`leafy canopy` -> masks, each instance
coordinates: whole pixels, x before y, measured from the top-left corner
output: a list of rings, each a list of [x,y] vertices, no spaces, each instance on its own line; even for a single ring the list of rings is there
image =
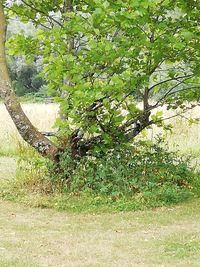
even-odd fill
[[[43,59],[43,76],[49,85],[49,91],[57,95],[56,100],[60,103],[62,118],[58,122],[61,135],[74,136],[75,132],[79,142],[88,140],[92,143],[103,139],[106,144],[122,141],[128,142],[145,128],[155,123],[161,124],[163,118],[161,113],[151,115],[153,110],[165,104],[168,109],[176,109],[180,108],[184,111],[199,102],[200,94],[199,80],[200,60],[200,30],[199,26],[200,8],[200,1],[196,0],[187,1],[183,0],[174,1],[170,0],[93,0],[75,1],[22,0],[20,1],[5,1],[8,16],[18,16],[22,22],[32,21],[37,29],[36,34],[32,36],[16,35],[11,38],[8,43],[10,53],[21,54],[29,61],[39,57]],[[138,101],[144,102],[142,107],[138,108]]]

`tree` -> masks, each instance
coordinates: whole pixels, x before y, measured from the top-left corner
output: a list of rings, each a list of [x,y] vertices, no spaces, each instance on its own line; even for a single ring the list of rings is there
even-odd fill
[[[45,91],[46,86],[43,80],[39,75],[41,70],[40,63],[40,58],[34,58],[34,62],[28,63],[20,56],[16,56],[11,54],[7,58],[9,69],[10,75],[12,82],[13,86],[17,96],[23,96],[30,93],[33,94],[37,93],[36,95],[46,96]],[[7,40],[14,34],[19,32],[26,36],[33,36],[35,32],[35,28],[31,22],[25,24],[21,22],[16,18],[12,18],[8,20],[7,35]]]
[[[49,85],[49,89],[57,95],[56,99],[60,104],[60,109],[63,116],[56,122],[59,127],[58,140],[62,151],[70,147],[73,157],[84,155],[93,148],[100,145],[100,149],[109,148],[114,148],[116,144],[129,143],[146,128],[154,124],[161,125],[166,118],[159,112],[153,115],[151,112],[164,105],[169,109],[178,110],[184,112],[198,104],[200,97],[199,73],[200,67],[200,43],[199,26],[200,4],[198,0],[185,1],[181,0],[176,1],[176,8],[173,0],[134,0],[120,1],[88,0],[80,1],[74,0],[42,1],[23,0],[19,1],[3,1],[8,16],[18,16],[24,22],[31,21],[38,30],[35,36],[26,36],[19,34],[10,39],[8,43],[9,49],[17,54],[21,53],[29,61],[33,60],[35,56],[43,57],[43,77]],[[10,83],[7,88],[4,83],[3,97],[6,101],[15,103],[16,99],[11,92]],[[5,69],[1,74],[4,81],[10,80]],[[15,123],[20,124],[15,118],[19,111],[15,109],[14,119]],[[137,101],[142,101],[144,107],[138,108]],[[49,141],[40,135],[45,144]],[[52,150],[57,151],[54,145],[50,143]],[[3,41],[1,47],[2,55],[4,52]],[[1,26],[1,39],[4,34]],[[1,10],[1,23],[3,20],[3,14]],[[2,65],[4,69],[6,64],[4,60]],[[26,136],[32,135],[31,130]],[[48,151],[42,154],[48,155]],[[7,105],[9,110],[11,105]]]
[[[6,31],[6,22],[5,17],[3,12],[3,8],[2,1],[0,1],[0,82],[0,93],[3,100],[7,109],[19,132],[23,139],[32,146],[39,151],[42,155],[47,156],[54,159],[57,153],[57,149],[55,145],[48,139],[39,132],[31,123],[23,111],[20,105],[12,88],[7,66],[5,51]]]
[[[27,64],[19,57],[12,57],[8,59],[9,65],[9,70],[12,83],[13,86],[18,97],[19,96],[23,96],[29,93],[38,93],[45,84],[43,80],[39,75],[39,67],[37,66],[37,62],[33,64]]]

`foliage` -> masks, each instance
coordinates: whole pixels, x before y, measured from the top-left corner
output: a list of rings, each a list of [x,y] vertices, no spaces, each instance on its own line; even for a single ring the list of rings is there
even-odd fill
[[[11,79],[13,83],[13,86],[18,97],[19,96],[23,96],[30,93],[34,93],[40,91],[42,87],[45,83],[43,78],[39,76],[39,75],[41,71],[41,60],[40,58],[36,58],[35,57],[34,62],[27,62],[20,56],[16,56],[11,53],[10,52],[10,56],[8,58],[9,68]],[[27,23],[25,24],[20,22],[20,21],[16,16],[15,18],[11,18],[11,20],[9,20],[7,32],[7,37],[8,39],[12,37],[13,35],[18,33],[22,34],[27,37],[30,36],[34,36],[35,32],[35,28],[32,23]],[[46,97],[47,93],[45,93]]]
[[[19,148],[20,157],[18,162],[17,175],[16,179],[11,181],[4,185],[1,184],[0,196],[5,199],[16,200],[40,207],[53,207],[57,209],[76,211],[90,210],[95,211],[118,210],[133,210],[144,209],[148,207],[155,207],[183,202],[198,194],[199,179],[193,172],[184,159],[179,157],[175,152],[167,152],[163,146],[140,141],[130,148],[125,149],[119,148],[108,152],[101,158],[97,153],[96,157],[90,156],[82,158],[78,161],[73,161],[67,152],[62,155],[60,174],[55,168],[55,165],[38,155],[34,150],[22,145]]]
[[[164,203],[179,202],[181,198],[188,197],[190,189],[190,183],[193,178],[193,175],[187,163],[174,152],[167,152],[166,148],[162,147],[161,144],[153,144],[140,141],[129,148],[120,147],[110,150],[103,156],[98,153],[94,157],[94,155],[83,158],[78,161],[72,161],[68,153],[63,153],[61,160],[59,174],[57,169],[55,173],[55,165],[53,165],[53,173],[51,177],[59,182],[63,183],[62,188],[63,191],[76,193],[85,192],[100,195],[107,195],[117,199],[124,195],[127,196],[142,195],[145,199],[153,196]]]
[[[200,96],[199,83],[199,35],[198,19],[200,10],[199,1],[178,0],[175,8],[173,0],[111,1],[96,0],[88,1],[57,1],[56,4],[49,0],[41,1],[27,1],[18,1],[6,2],[8,16],[18,15],[21,21],[26,22],[31,21],[37,29],[35,36],[27,36],[20,34],[13,36],[8,43],[10,54],[21,54],[29,61],[34,60],[35,56],[41,56],[43,60],[43,77],[49,85],[49,91],[57,95],[56,100],[60,103],[61,111],[64,115],[57,123],[61,140],[66,136],[76,149],[75,154],[82,154],[86,149],[90,150],[94,143],[108,143],[114,148],[117,143],[128,143],[145,128],[154,124],[162,125],[163,115],[158,113],[151,116],[152,111],[163,105],[170,109],[178,110],[180,107],[183,111],[193,106]],[[143,103],[143,107],[136,106],[139,98]],[[149,103],[151,98],[157,99],[154,104]]]
[[[40,92],[40,91],[45,84],[44,80],[40,77],[39,76],[39,68],[36,63],[28,64],[30,65],[27,64],[21,59],[17,57],[12,57],[14,58],[10,58],[9,66],[11,79],[13,84],[13,86],[16,92],[17,96],[23,96],[27,94]]]

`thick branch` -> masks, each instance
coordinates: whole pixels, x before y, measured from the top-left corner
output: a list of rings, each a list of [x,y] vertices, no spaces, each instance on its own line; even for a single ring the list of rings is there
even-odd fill
[[[6,22],[4,14],[3,5],[1,0],[0,3],[0,94],[9,113],[14,123],[23,139],[29,144],[36,149],[39,153],[52,159],[55,159],[58,152],[57,147],[48,139],[37,130],[32,124],[23,111],[19,102],[17,99],[15,94],[12,88],[11,81],[9,75],[6,58],[5,51],[6,29]]]
[[[64,0],[63,9],[63,13],[65,13],[73,10],[73,5],[72,4],[73,0]]]

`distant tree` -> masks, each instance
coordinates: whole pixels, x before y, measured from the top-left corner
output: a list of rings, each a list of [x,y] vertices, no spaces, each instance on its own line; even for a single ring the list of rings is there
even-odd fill
[[[72,156],[83,156],[95,146],[99,146],[100,151],[106,148],[115,148],[115,144],[130,143],[144,129],[154,124],[161,125],[166,118],[159,112],[152,115],[152,111],[164,105],[169,109],[179,109],[183,112],[197,104],[200,98],[199,72],[200,68],[200,29],[199,25],[200,9],[200,2],[196,0],[187,1],[183,0],[174,1],[170,0],[129,0],[125,1],[99,0],[88,0],[80,1],[74,0],[42,1],[22,0],[20,1],[1,1],[1,10],[4,6],[8,17],[17,15],[22,22],[31,21],[38,30],[35,36],[14,35],[8,42],[8,46],[11,53],[20,54],[30,61],[36,56],[41,56],[43,60],[43,76],[49,85],[49,90],[56,93],[61,112],[64,116],[58,121],[60,142],[62,149],[71,148]],[[1,91],[12,90],[6,87],[8,77],[2,76],[1,80],[5,81]],[[138,109],[137,102],[139,98],[143,103],[142,107]],[[3,15],[1,11],[1,26],[3,21]],[[5,61],[0,65],[5,68]],[[151,98],[158,99],[151,103]],[[1,40],[4,33],[1,29]],[[6,91],[3,97],[7,96]],[[13,115],[17,117],[17,112]]]
[[[34,62],[28,63],[20,56],[10,55],[8,58],[8,62],[10,74],[13,86],[17,95],[18,96],[22,96],[28,93],[35,93],[39,91],[44,84],[44,80],[40,77],[37,75],[41,72],[41,68],[40,65],[41,61],[39,57],[39,59],[35,58]],[[25,24],[25,23],[20,22],[20,20],[16,17],[14,17],[9,20],[8,19],[7,35],[7,39],[9,39],[14,34],[15,34],[19,33],[24,35],[25,36],[34,36],[36,30],[34,26],[31,22]]]
[[[9,61],[9,67],[10,75],[14,89],[15,89],[17,96],[21,96],[25,95],[29,93],[34,93],[39,92],[41,88],[45,83],[43,78],[39,76],[39,71],[36,64],[34,63],[30,64],[26,64],[23,60],[18,57],[11,57]]]

